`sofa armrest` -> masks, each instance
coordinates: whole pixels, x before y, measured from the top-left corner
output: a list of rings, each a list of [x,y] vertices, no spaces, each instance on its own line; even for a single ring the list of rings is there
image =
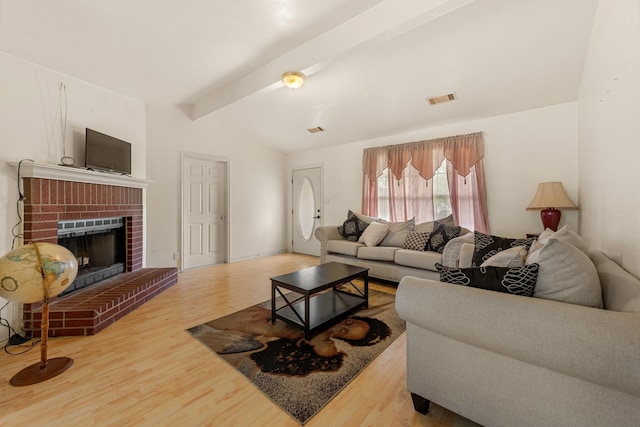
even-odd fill
[[[332,226],[325,226],[317,227],[315,231],[315,237],[320,241],[321,247],[320,257],[321,259],[321,263],[326,263],[327,245],[328,240],[344,240],[343,236],[338,232],[338,226],[334,225]]]
[[[445,245],[442,257],[442,265],[455,268],[460,267],[464,267],[459,265],[460,258],[463,245],[470,243],[473,247],[474,241],[474,233],[468,233],[452,239]]]
[[[517,296],[407,276],[402,279],[397,289],[396,308],[401,318],[417,326],[470,345],[610,388],[640,396],[640,313],[626,313],[609,311],[537,298]]]

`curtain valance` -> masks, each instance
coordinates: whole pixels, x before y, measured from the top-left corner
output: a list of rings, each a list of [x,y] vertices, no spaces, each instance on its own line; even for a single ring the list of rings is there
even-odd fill
[[[403,171],[409,163],[414,167],[425,180],[431,179],[442,162],[446,158],[452,165],[457,174],[465,177],[470,173],[471,167],[484,157],[484,144],[481,132],[471,134],[454,136],[395,145],[365,149],[363,155],[363,171],[370,181],[378,180],[384,169],[388,167],[393,175],[399,180],[402,178]]]

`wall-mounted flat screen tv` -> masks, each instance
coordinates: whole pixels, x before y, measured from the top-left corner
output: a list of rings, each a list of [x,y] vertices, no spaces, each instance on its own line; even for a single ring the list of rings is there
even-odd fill
[[[127,142],[107,135],[88,128],[86,128],[85,161],[85,165],[87,169],[115,172],[125,174],[131,174],[131,144]]]

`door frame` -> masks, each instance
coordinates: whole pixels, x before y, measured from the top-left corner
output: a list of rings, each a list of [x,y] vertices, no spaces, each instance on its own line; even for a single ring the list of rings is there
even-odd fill
[[[288,185],[288,190],[289,194],[288,199],[288,211],[291,213],[288,216],[289,227],[288,225],[288,236],[287,245],[289,253],[293,253],[293,241],[295,222],[293,216],[293,200],[294,196],[293,191],[293,175],[294,171],[316,168],[320,168],[320,195],[321,211],[322,215],[318,227],[323,226],[325,213],[324,188],[324,168],[322,163],[315,163],[317,164],[298,165],[300,166],[291,167],[289,171],[289,179],[290,185]]]
[[[186,245],[184,232],[185,222],[185,207],[184,181],[185,163],[187,159],[207,161],[221,163],[225,163],[225,204],[224,209],[225,215],[224,224],[225,230],[224,237],[225,241],[224,258],[224,263],[228,263],[230,258],[230,166],[230,160],[227,158],[196,153],[181,151],[180,186],[180,254],[179,267],[181,272],[184,271],[184,256],[186,249]]]

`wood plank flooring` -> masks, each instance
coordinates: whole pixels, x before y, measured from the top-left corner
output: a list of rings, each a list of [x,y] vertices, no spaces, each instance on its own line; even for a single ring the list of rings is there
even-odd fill
[[[73,366],[58,377],[33,386],[13,387],[9,385],[10,378],[21,369],[40,360],[39,346],[22,355],[0,354],[0,426],[298,426],[297,422],[273,403],[244,377],[187,333],[185,329],[228,314],[270,298],[270,277],[319,264],[317,257],[294,254],[282,254],[274,256],[221,265],[180,273],[177,284],[94,336],[52,338],[49,342],[48,358],[64,356],[74,358]],[[433,404],[425,417],[413,411],[410,395],[406,390],[405,339],[404,333],[320,412],[306,426],[469,426],[473,423]],[[373,283],[372,288],[385,286],[387,290],[393,287]]]

